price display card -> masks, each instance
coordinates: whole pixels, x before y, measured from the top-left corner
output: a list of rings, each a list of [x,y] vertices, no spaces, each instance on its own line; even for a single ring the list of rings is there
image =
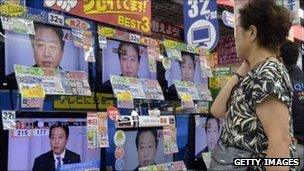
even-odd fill
[[[16,121],[16,116],[15,111],[9,110],[2,110],[2,120],[3,130],[8,130],[15,129],[16,125],[15,119]]]
[[[141,83],[142,87],[146,97],[146,99],[153,100],[164,100],[164,96],[160,85],[159,84],[157,80],[147,79],[139,79]]]
[[[106,37],[99,35],[98,38],[99,43],[99,47],[100,49],[104,49],[107,48],[107,41]]]
[[[88,148],[90,149],[94,149],[99,147],[98,138],[99,140],[98,133],[98,122],[97,113],[93,112],[88,112],[87,117],[87,132]]]
[[[179,94],[181,98],[181,106],[184,108],[194,108],[194,103],[192,98],[190,94],[188,93],[183,92],[179,93]]]
[[[127,90],[128,91],[124,91],[125,90],[121,91],[117,91],[116,93],[117,101],[117,107],[120,108],[127,108],[131,109],[134,108],[133,98],[131,92]]]
[[[184,81],[174,80],[174,84],[177,92],[181,100],[182,94],[180,93],[186,93],[190,94],[190,95],[193,100],[201,100],[199,94],[197,90],[196,85],[194,82],[188,82]]]
[[[93,39],[92,32],[83,30],[76,29],[72,29],[72,34],[75,47],[76,46],[83,49],[84,51],[84,55],[86,63],[87,62],[95,62],[95,57],[93,45],[94,45],[94,41]]]
[[[34,67],[30,67],[19,65],[14,65],[16,77],[18,85],[19,90],[21,93],[25,92],[22,90],[25,89],[35,87],[35,90],[37,90],[37,85],[42,86],[45,94],[58,95],[80,95],[89,96],[91,95],[90,86],[88,82],[87,76],[84,71],[67,71],[56,69],[51,69]],[[41,90],[40,86],[39,90]]]
[[[152,171],[161,170],[178,171],[186,171],[187,169],[185,164],[184,161],[174,161],[176,162],[165,163],[157,165],[148,166],[144,167],[139,167],[138,171]]]
[[[86,73],[83,71],[68,71],[68,78],[70,85],[70,87],[72,91],[72,95],[78,95],[91,96],[91,92]]]
[[[126,91],[130,91],[134,99],[145,99],[146,97],[139,79],[135,78],[118,76],[111,75],[110,78],[111,84],[113,89],[114,95],[116,98],[118,92]]]
[[[200,97],[200,100],[207,101],[213,101],[211,94],[211,92],[209,88],[208,89],[208,84],[206,83],[201,84],[199,83],[195,83],[196,87]]]
[[[181,53],[182,52],[176,49],[174,49],[166,48],[166,50],[168,58],[176,60],[182,61]]]
[[[99,141],[99,146],[102,147],[109,147],[108,131],[108,127],[107,112],[99,112],[97,113],[98,121],[98,125]]]
[[[177,141],[176,134],[176,129],[174,124],[171,125],[163,127],[163,131],[164,147],[164,153],[167,154],[177,153],[178,151]]]
[[[3,29],[8,30],[10,30],[19,33],[24,34],[28,34],[35,35],[34,25],[33,20],[30,20],[22,18],[18,18],[5,16],[1,16],[1,20]]]

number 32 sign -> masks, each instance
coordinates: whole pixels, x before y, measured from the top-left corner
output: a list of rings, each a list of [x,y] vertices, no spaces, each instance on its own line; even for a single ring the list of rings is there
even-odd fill
[[[218,43],[219,35],[219,30],[217,14],[217,5],[216,0],[185,0],[183,6],[185,33],[185,41],[189,44],[198,44],[204,48],[209,50],[213,50]]]

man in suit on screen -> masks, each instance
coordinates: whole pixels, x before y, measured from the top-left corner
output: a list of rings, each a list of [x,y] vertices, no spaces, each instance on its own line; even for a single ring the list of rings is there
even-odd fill
[[[51,150],[48,152],[41,155],[36,158],[34,162],[33,171],[55,171],[59,170],[61,166],[65,164],[76,163],[80,163],[80,155],[67,149],[66,147],[68,140],[69,134],[69,130],[68,126],[57,125],[55,126],[51,126],[49,135],[50,141]]]

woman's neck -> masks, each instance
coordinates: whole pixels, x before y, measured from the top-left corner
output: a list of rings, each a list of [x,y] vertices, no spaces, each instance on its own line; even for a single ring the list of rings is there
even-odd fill
[[[273,57],[275,58],[277,54],[266,49],[262,48],[257,48],[259,49],[253,49],[246,59],[249,63],[251,69],[255,67],[257,64],[270,58]]]

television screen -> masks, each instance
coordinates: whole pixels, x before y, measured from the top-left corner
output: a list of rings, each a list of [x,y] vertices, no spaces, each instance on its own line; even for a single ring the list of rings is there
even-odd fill
[[[71,32],[71,30],[63,28],[35,23],[34,25],[35,29],[35,35],[22,34],[7,30],[4,32],[5,40],[4,39],[5,45],[5,58],[4,63],[5,68],[4,74],[5,78],[2,82],[10,84],[16,84],[13,82],[8,81],[14,79],[14,64],[24,65],[29,66],[36,66],[44,68],[57,68],[65,70],[78,71],[88,71],[88,66],[85,61],[84,56],[83,49],[78,47],[74,45],[73,38]]]
[[[176,60],[172,60],[171,62],[171,66],[170,70],[166,71],[166,79],[168,87],[165,92],[166,92],[166,99],[169,100],[174,100],[178,99],[178,95],[176,89],[174,85],[174,80],[184,81],[198,83],[207,83],[208,79],[207,78],[203,79],[201,76],[201,70],[200,65],[199,56],[195,54],[181,51],[181,56],[182,61]]]
[[[124,155],[120,158],[116,159],[114,158],[111,159],[115,160],[115,166],[114,166],[116,170],[136,170],[140,167],[148,166],[153,165],[164,163],[173,162],[173,154],[164,154],[163,140],[162,129],[147,128],[143,128],[138,130],[129,130],[125,131],[125,141],[122,147],[124,150]]]
[[[110,75],[122,76],[139,78],[156,79],[156,73],[150,73],[147,52],[147,48],[148,47],[128,42],[124,42],[115,40],[110,40],[110,38],[107,42],[107,48],[103,49],[102,54],[102,60],[97,59],[98,65],[103,67],[97,67],[97,75],[98,83],[102,84],[101,90],[107,90],[111,89],[110,80]]]
[[[189,144],[188,140],[189,136],[188,129],[188,124],[189,116],[187,115],[179,115],[177,116],[176,117],[176,127],[177,139],[177,143],[179,151],[179,152],[175,154],[175,160],[178,161],[182,160],[186,160],[188,154],[187,153],[187,149],[189,148]]]
[[[182,61],[176,60],[172,60],[170,71],[170,75],[171,76],[167,77],[168,85],[169,88],[171,86],[175,83],[172,81],[176,80],[192,82],[199,83],[204,83],[208,80],[203,80],[201,76],[201,71],[200,67],[199,56],[195,54],[181,51],[182,59]]]
[[[194,122],[196,122],[195,131],[195,158],[201,158],[201,154],[205,152],[209,152],[213,150],[218,141],[221,134],[222,125],[222,121],[218,119],[213,117],[209,117],[199,116],[199,118]]]
[[[48,170],[52,168],[55,170],[58,166],[60,160],[60,165],[82,163],[100,160],[100,149],[88,149],[87,138],[86,119],[82,119],[42,118],[35,118],[33,119],[16,119],[16,129],[9,132],[8,155],[8,170]],[[60,159],[57,158],[59,155]]]

